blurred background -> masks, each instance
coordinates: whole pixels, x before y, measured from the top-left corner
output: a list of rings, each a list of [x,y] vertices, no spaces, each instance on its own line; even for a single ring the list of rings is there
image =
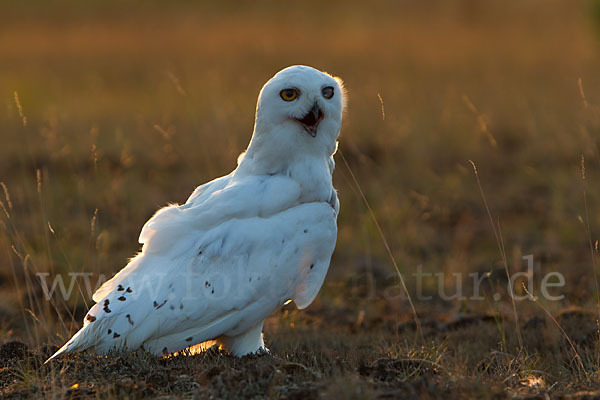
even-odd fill
[[[0,2],[0,198],[3,207],[0,225],[0,337],[58,344],[78,327],[90,302],[79,280],[70,299],[45,302],[38,274],[63,275],[66,287],[71,283],[68,272],[90,272],[93,286],[101,273],[111,277],[140,248],[136,241],[142,224],[160,207],[170,202],[184,202],[195,186],[230,172],[251,137],[257,93],[276,71],[293,64],[308,64],[343,78],[349,97],[340,144],[334,181],[341,198],[338,244],[325,285],[315,304],[304,314],[286,308],[266,330],[273,333],[280,319],[295,325],[316,320],[321,323],[375,326],[412,320],[409,304],[401,293],[389,255],[349,170],[354,173],[379,222],[411,294],[417,290],[413,274],[419,265],[426,272],[445,272],[443,284],[447,294],[456,292],[453,274],[486,273],[492,278],[481,286],[487,297],[501,290],[504,271],[496,240],[469,160],[474,160],[495,224],[499,224],[510,273],[526,270],[522,256],[534,255],[534,287],[551,270],[565,274],[566,285],[552,293],[566,295],[562,301],[544,304],[553,311],[575,306],[590,308],[596,301],[590,239],[593,244],[600,228],[600,2],[591,0],[457,1],[329,1],[276,2],[132,1]],[[427,279],[422,290],[434,299],[416,302],[417,310],[432,319],[463,313],[512,310],[506,295],[499,301],[442,300],[436,279]],[[518,313],[533,312],[528,302],[518,303]],[[585,159],[585,181],[581,169],[582,154]]]

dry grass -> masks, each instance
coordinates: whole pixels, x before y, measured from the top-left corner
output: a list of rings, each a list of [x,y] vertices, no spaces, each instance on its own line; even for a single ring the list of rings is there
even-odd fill
[[[0,3],[0,182],[0,201],[0,340],[25,342],[27,349],[12,344],[2,347],[0,377],[2,395],[52,397],[214,396],[219,397],[455,397],[566,396],[599,390],[600,350],[594,245],[600,225],[600,2],[563,0],[419,2],[335,2],[200,4],[193,2],[127,2]],[[302,314],[287,308],[268,321],[266,335],[274,356],[237,360],[215,351],[205,355],[161,360],[139,354],[103,359],[84,354],[41,368],[45,345],[58,345],[77,328],[91,300],[76,290],[68,301],[45,302],[35,273],[93,272],[93,279],[116,272],[137,249],[138,230],[157,207],[184,199],[197,184],[229,172],[250,137],[256,96],[262,84],[278,69],[294,63],[310,64],[343,77],[351,99],[339,146],[371,206],[411,294],[418,290],[412,274],[420,264],[426,272],[444,272],[446,293],[454,293],[453,273],[491,272],[481,288],[486,301],[441,300],[435,279],[426,280],[423,290],[434,299],[414,302],[423,327],[424,343],[415,333],[409,302],[390,296],[401,292],[386,249],[347,167],[340,161],[334,178],[342,201],[339,238],[330,273],[317,302]],[[514,309],[506,294],[505,268],[512,273],[526,269],[522,256],[532,254],[535,261],[534,295],[538,295],[541,277],[554,270],[565,275],[566,286],[551,292],[566,295],[562,301],[517,301]],[[475,161],[504,255],[500,254],[469,160]],[[585,156],[585,180],[581,179],[581,156]],[[575,360],[569,339],[580,358]]]

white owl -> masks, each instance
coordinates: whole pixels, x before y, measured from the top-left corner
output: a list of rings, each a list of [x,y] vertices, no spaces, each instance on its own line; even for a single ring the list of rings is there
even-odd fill
[[[239,158],[237,168],[231,173],[196,188],[185,204],[163,207],[143,226],[139,240],[144,249],[93,295],[95,304],[86,315],[83,326],[51,359],[61,354],[89,349],[98,353],[105,353],[112,349],[131,350],[141,348],[155,354],[167,354],[215,339],[237,357],[265,349],[262,333],[264,319],[288,301],[293,300],[300,309],[307,307],[316,296],[324,280],[336,242],[339,201],[332,183],[333,161],[344,108],[344,92],[341,80],[308,66],[291,66],[279,72],[265,84],[259,95],[253,136],[247,149]]]

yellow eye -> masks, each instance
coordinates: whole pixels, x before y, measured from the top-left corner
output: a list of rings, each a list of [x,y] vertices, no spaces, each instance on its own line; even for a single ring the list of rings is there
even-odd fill
[[[298,94],[298,92],[296,89],[290,88],[289,89],[285,89],[280,92],[280,94],[281,98],[285,101],[291,101],[297,98]]]

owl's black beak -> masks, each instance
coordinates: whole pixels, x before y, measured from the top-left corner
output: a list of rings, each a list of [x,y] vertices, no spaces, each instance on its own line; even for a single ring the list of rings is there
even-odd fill
[[[324,118],[324,114],[316,102],[313,106],[303,118],[297,120],[302,124],[305,129],[312,137],[316,137],[317,132],[317,128],[320,122]]]

